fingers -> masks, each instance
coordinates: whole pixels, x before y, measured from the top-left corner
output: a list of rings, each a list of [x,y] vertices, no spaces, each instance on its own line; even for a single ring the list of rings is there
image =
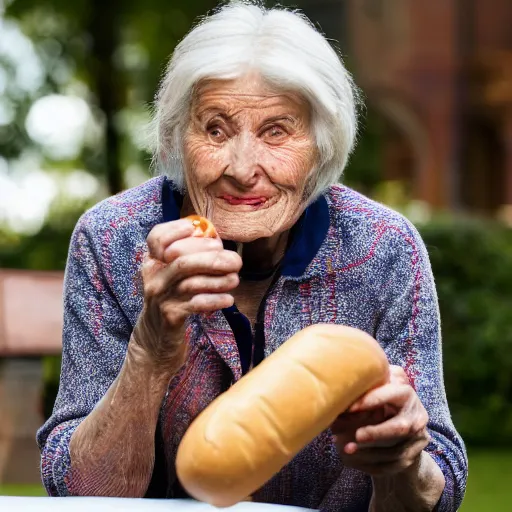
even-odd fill
[[[412,465],[428,444],[428,434],[425,432],[392,447],[368,448],[351,449],[350,445],[355,445],[355,442],[345,446],[337,446],[340,452],[345,465],[355,468],[366,473],[374,476],[379,475],[392,474],[403,470]]]
[[[430,440],[427,428],[428,414],[401,367],[391,367],[389,383],[372,390],[362,397],[350,408],[348,413],[341,415],[333,424],[333,431],[337,436],[336,442],[341,456],[345,464],[372,475],[385,475],[401,471],[413,464]]]
[[[223,245],[221,240],[217,238],[188,237],[173,242],[164,249],[162,262],[170,263],[181,256],[183,256],[200,252],[219,251],[223,250]]]
[[[410,385],[410,381],[406,373],[402,367],[395,365],[390,365],[390,382],[395,384],[399,384]]]
[[[228,294],[197,294],[189,302],[190,311],[193,313],[210,312],[230,307],[234,304],[234,297]]]
[[[390,365],[390,376],[389,385],[397,385],[410,386],[410,382],[408,377],[403,368],[397,365]],[[364,408],[368,408],[369,400],[367,399],[368,395],[373,394],[375,389],[369,392],[354,403],[349,409],[350,412],[355,412],[359,410]]]
[[[234,304],[234,298],[229,294],[218,293],[212,294],[205,293],[195,295],[188,300],[179,301],[175,300],[163,301],[160,305],[159,309],[161,317],[165,319],[168,327],[172,329],[182,325],[189,315],[195,313],[205,313],[219,310],[230,307]]]
[[[242,265],[242,261],[239,255],[233,251],[221,250],[195,253],[181,256],[168,265],[160,268],[158,272],[154,273],[145,283],[145,294],[154,296],[167,294],[171,291],[175,292],[177,283],[194,276],[203,278],[207,276],[226,276],[234,273],[238,273]],[[226,281],[194,280],[183,285],[182,293],[190,293],[191,287],[196,286],[205,291],[213,291],[217,288],[224,290],[233,290],[234,276],[229,276]],[[208,288],[209,285],[214,289]]]
[[[355,439],[357,443],[370,443],[374,446],[387,446],[395,444],[401,440],[415,433],[413,430],[413,424],[401,415],[398,415],[378,425],[369,425],[361,428],[356,431]]]
[[[190,221],[183,219],[173,221],[156,225],[150,232],[147,238],[147,242],[149,254],[151,257],[164,262],[164,252],[166,248],[174,242],[192,236],[195,228]]]
[[[203,274],[204,275],[225,275],[239,272],[242,266],[242,259],[238,254],[232,251],[224,250],[212,252],[203,252],[181,256],[171,263],[165,271],[174,277],[174,279],[179,280],[195,275]]]
[[[403,406],[414,392],[411,386],[404,384],[399,384],[389,383],[372,390],[355,402],[349,409],[350,412],[358,412],[363,410],[374,409],[383,406],[387,404],[395,407],[399,409]]]
[[[183,296],[191,296],[199,294],[212,293],[223,293],[228,292],[236,288],[239,283],[239,277],[237,273],[231,273],[226,275],[217,277],[202,275],[196,275],[179,282],[176,288],[176,293]]]
[[[182,255],[200,251],[219,250],[223,249],[222,240],[217,236],[210,236],[200,237],[196,236],[196,228],[189,219],[180,219],[180,220],[159,224],[153,228],[147,238],[148,251],[151,257],[167,263]]]
[[[387,447],[358,447],[357,452],[354,452],[353,459],[359,464],[385,463],[394,462],[402,458],[415,458],[428,444],[428,437],[423,435],[419,435],[412,438],[408,439],[396,445]]]
[[[428,421],[428,415],[423,407],[418,407],[415,411],[408,413],[401,413],[377,425],[369,425],[359,428],[355,434],[355,439],[359,446],[363,444],[374,446],[390,446],[399,442],[404,439],[414,436],[425,429]]]
[[[384,408],[381,408],[373,410],[356,412],[354,413],[345,413],[339,416],[338,417],[331,426],[331,430],[333,434],[344,434],[347,432],[354,432],[361,427],[382,423],[387,417],[386,412]]]

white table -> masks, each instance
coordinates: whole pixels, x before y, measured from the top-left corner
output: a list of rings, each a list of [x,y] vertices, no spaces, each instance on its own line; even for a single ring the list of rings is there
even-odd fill
[[[162,511],[173,512],[217,512],[221,510],[228,512],[308,512],[310,509],[296,507],[247,502],[242,502],[232,507],[225,509],[218,509],[207,504],[192,500],[166,500],[84,497],[55,498],[43,497],[14,497],[0,496],[0,512],[111,512],[117,511],[158,512]]]

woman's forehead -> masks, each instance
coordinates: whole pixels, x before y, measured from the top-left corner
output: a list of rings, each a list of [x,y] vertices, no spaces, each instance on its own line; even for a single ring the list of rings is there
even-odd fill
[[[308,112],[309,108],[307,101],[298,93],[278,88],[261,79],[258,75],[253,74],[230,80],[209,79],[201,81],[195,89],[193,101],[193,109],[196,115],[200,116],[210,111],[218,110],[235,112],[246,109],[265,109],[282,108],[300,115]]]

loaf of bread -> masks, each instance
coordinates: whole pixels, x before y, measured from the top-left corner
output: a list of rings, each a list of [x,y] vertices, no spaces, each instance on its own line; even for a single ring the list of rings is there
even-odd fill
[[[192,497],[218,507],[227,507],[246,499],[262,486],[312,440],[331,425],[338,415],[347,410],[358,398],[371,389],[386,382],[389,377],[389,365],[383,350],[371,336],[357,329],[331,324],[317,324],[304,329],[293,336],[261,363],[210,404],[192,423],[180,443],[176,461],[177,476],[184,488]]]

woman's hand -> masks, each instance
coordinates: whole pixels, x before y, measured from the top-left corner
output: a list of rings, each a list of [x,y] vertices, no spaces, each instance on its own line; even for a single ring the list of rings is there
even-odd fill
[[[351,406],[349,411],[339,416],[332,426],[332,431],[337,437],[337,446],[344,464],[374,476],[386,476],[398,473],[418,463],[422,452],[429,442],[429,435],[426,428],[428,420],[428,415],[402,368],[392,365],[390,382],[369,392]]]
[[[143,284],[144,306],[132,336],[134,343],[143,350],[153,363],[164,368],[176,370],[183,364],[186,354],[183,328],[186,318],[193,313],[210,312],[231,306],[235,299],[228,293],[239,285],[238,272],[243,264],[239,254],[224,249],[220,238],[206,238],[192,236],[195,230],[191,220],[182,219],[155,226],[147,237],[148,253],[141,269]]]

